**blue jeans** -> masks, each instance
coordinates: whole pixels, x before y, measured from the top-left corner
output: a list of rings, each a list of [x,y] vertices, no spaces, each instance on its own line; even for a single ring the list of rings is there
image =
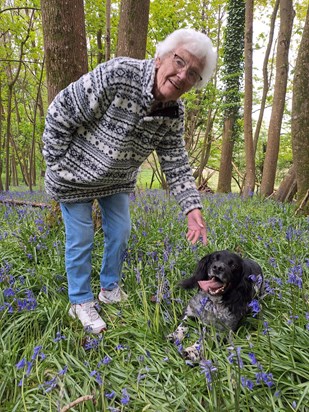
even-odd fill
[[[94,229],[92,217],[92,202],[84,203],[60,203],[63,218],[65,227],[66,240],[65,255],[65,260],[68,283],[68,292],[71,304],[79,304],[92,301],[94,298],[91,288],[92,254],[94,239]],[[104,234],[104,251],[100,275],[100,284],[102,288],[109,290],[114,289],[120,280],[124,255],[127,247],[131,229],[131,225],[129,207],[129,197],[128,193],[120,193],[97,199],[102,213],[102,226]]]

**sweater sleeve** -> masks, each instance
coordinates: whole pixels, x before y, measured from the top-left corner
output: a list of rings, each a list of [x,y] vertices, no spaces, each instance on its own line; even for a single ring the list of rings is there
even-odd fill
[[[183,107],[180,105],[180,118],[172,122],[169,133],[164,138],[156,149],[163,172],[164,172],[171,192],[175,197],[184,213],[186,214],[192,210],[197,208],[201,209],[202,207],[199,192],[198,192],[189,162],[183,138],[184,126],[184,120]]]
[[[96,67],[92,72],[87,73],[64,89],[56,96],[48,108],[43,135],[43,155],[48,166],[56,165],[60,159],[64,156],[69,147],[75,132],[78,128],[84,124],[89,124],[94,119],[102,115],[110,103],[110,96],[111,88],[108,88],[108,73],[109,65],[104,63]]]

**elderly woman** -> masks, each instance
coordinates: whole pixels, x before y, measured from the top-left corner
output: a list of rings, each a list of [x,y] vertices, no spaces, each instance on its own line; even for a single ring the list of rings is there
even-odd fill
[[[44,144],[43,153],[47,166],[45,181],[46,191],[60,204],[65,227],[66,239],[65,259],[68,282],[68,291],[71,307],[68,314],[79,319],[84,327],[94,333],[99,333],[107,326],[95,309],[94,296],[91,287],[91,254],[93,246],[94,232],[92,217],[92,202],[97,198],[102,214],[104,237],[104,252],[100,274],[100,285],[99,302],[113,303],[125,300],[128,296],[119,288],[123,259],[130,233],[129,195],[134,189],[139,167],[152,151],[156,151],[170,189],[187,218],[188,228],[187,239],[194,244],[200,237],[206,243],[206,226],[202,216],[200,198],[189,165],[182,136],[184,128],[184,108],[179,96],[194,87],[201,88],[208,82],[216,63],[216,54],[208,37],[191,29],[181,29],[174,32],[158,45],[155,58],[148,60],[139,60],[123,57],[113,59],[100,65],[60,92],[49,106],[43,138]]]

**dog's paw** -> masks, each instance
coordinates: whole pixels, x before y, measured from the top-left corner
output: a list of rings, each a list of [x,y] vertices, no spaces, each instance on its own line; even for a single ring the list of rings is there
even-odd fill
[[[172,333],[167,335],[166,338],[168,340],[172,342],[181,342],[185,337],[187,333],[188,329],[188,327],[182,326],[181,325],[177,327],[177,329]]]
[[[200,353],[201,348],[200,347],[201,345],[197,343],[196,343],[191,346],[186,348],[183,350],[183,354],[184,358],[191,361],[195,363],[200,361],[201,359],[201,351]]]

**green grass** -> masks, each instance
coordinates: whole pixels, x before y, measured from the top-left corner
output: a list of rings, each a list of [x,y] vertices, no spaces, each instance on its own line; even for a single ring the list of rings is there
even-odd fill
[[[139,191],[131,201],[132,233],[123,271],[124,288],[130,297],[128,302],[118,306],[103,306],[101,313],[108,325],[108,330],[101,336],[86,335],[78,322],[68,316],[68,304],[64,262],[64,237],[61,218],[51,215],[47,208],[0,206],[1,229],[0,238],[0,411],[59,411],[81,396],[94,394],[95,404],[90,399],[72,407],[70,411],[135,411],[168,412],[237,411],[242,412],[281,411],[309,411],[309,364],[308,360],[309,320],[308,278],[309,272],[308,218],[295,218],[293,206],[270,201],[262,202],[255,198],[245,201],[235,195],[216,195],[203,197],[204,215],[208,225],[209,244],[193,246],[185,240],[186,222],[174,200],[165,196],[162,191]],[[165,336],[175,328],[189,294],[176,287],[179,280],[191,274],[199,258],[215,250],[227,248],[259,261],[264,271],[268,293],[261,304],[261,311],[255,316],[250,315],[226,343],[218,342],[212,329],[205,336],[204,359],[200,365],[192,367],[183,360],[176,345],[167,342]],[[102,253],[102,233],[97,231],[93,256],[93,291],[99,293],[98,275]],[[196,335],[204,335],[203,328],[197,324],[191,326]],[[41,200],[42,194],[23,194],[28,200],[33,196]],[[152,303],[150,297],[155,294],[159,297],[157,303]]]

